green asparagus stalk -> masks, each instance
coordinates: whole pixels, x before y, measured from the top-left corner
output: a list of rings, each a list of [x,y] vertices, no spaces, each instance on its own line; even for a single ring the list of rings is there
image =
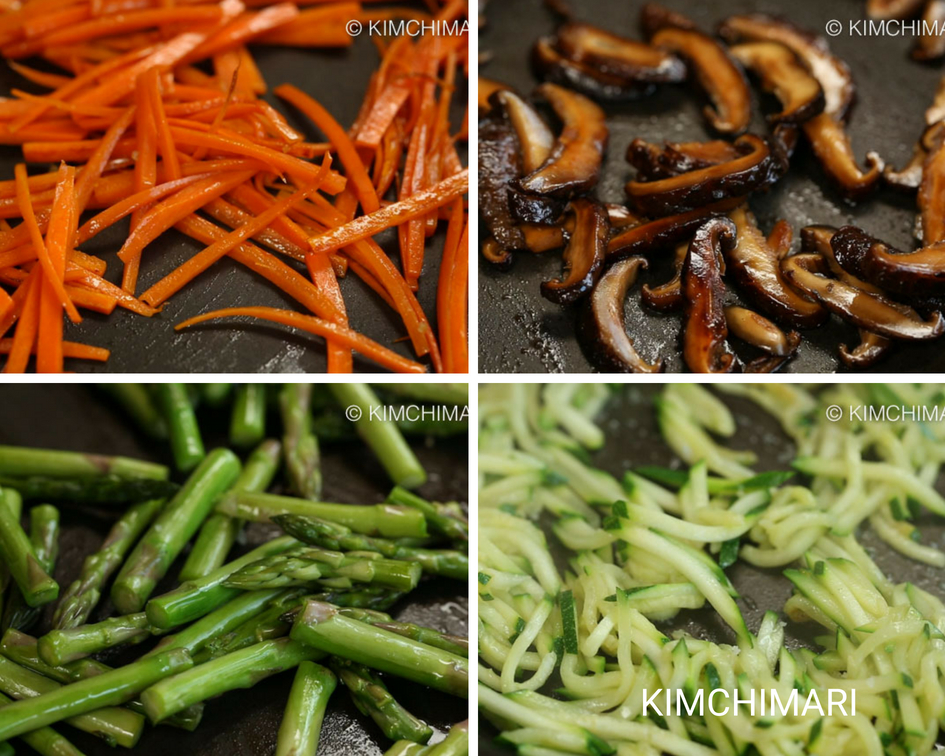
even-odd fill
[[[445,438],[468,433],[468,420],[458,420],[419,418],[411,419],[403,415],[395,420],[397,426],[406,436],[428,436]],[[323,443],[349,441],[357,438],[357,432],[354,426],[337,407],[333,407],[314,416],[312,422],[312,430]]]
[[[59,511],[51,505],[40,505],[30,509],[30,541],[37,559],[47,574],[52,574],[58,555],[59,547],[58,543],[60,523]],[[12,592],[4,610],[2,628],[28,629],[38,619],[40,612],[39,607],[29,607],[20,591]]]
[[[280,392],[279,399],[284,431],[285,462],[290,491],[306,499],[317,501],[321,495],[322,481],[318,440],[312,431],[312,385],[304,384],[286,384]]]
[[[412,507],[393,506],[389,504],[371,505],[334,504],[315,502],[297,498],[270,494],[241,492],[226,495],[217,506],[217,511],[230,516],[256,522],[270,522],[272,517],[283,514],[295,514],[319,518],[342,524],[355,532],[392,538],[406,537],[422,538],[427,536],[426,523],[423,513]]]
[[[12,518],[15,522],[19,523],[22,515],[22,499],[18,492],[11,489],[4,489],[0,486],[0,507],[5,506],[9,508]],[[1,612],[8,593],[12,595],[13,589],[7,590],[11,583],[12,579],[9,569],[4,560],[0,557],[0,610]]]
[[[203,577],[219,567],[223,564],[243,525],[241,520],[220,514],[212,514],[204,523],[193,548],[180,573],[180,580],[184,581]],[[270,486],[276,474],[281,453],[281,444],[274,440],[265,440],[248,457],[241,473],[231,491],[263,492]]]
[[[141,697],[148,715],[152,722],[156,723],[196,703],[238,688],[249,688],[269,676],[294,667],[304,660],[316,660],[324,656],[318,650],[285,638],[260,643],[245,649],[218,658],[158,682],[145,690]],[[187,653],[178,649],[169,653]]]
[[[58,584],[51,578],[37,558],[29,539],[5,499],[4,505],[0,507],[0,556],[16,583],[26,604],[31,607],[38,607],[56,599],[59,589]]]
[[[304,587],[319,581],[343,579],[357,583],[368,583],[406,593],[416,587],[422,572],[419,564],[379,558],[374,554],[348,556],[339,552],[310,548],[302,551],[265,558],[250,564],[229,576],[224,585],[247,590],[282,587]]]
[[[409,383],[376,383],[372,385],[386,393],[395,395],[413,400],[461,406],[466,405],[468,401],[468,383],[421,383],[411,382]]]
[[[19,700],[0,709],[0,742],[65,719],[93,712],[104,707],[118,706],[133,698],[140,692],[165,677],[171,676],[192,666],[192,660],[187,652],[181,649],[174,649],[99,675],[78,681],[45,693],[35,698]],[[126,715],[134,713],[122,710]]]
[[[158,480],[167,480],[169,473],[168,468],[162,465],[120,456],[106,456],[75,452],[8,446],[0,446],[0,475],[23,478],[36,477],[71,478],[94,477],[112,475],[122,478],[146,478]]]
[[[336,383],[329,386],[337,402],[345,408],[356,406],[358,418],[354,422],[359,434],[372,450],[394,483],[409,488],[418,487],[426,481],[426,473],[394,422],[382,417],[383,405],[368,385],[352,383]]]
[[[299,542],[290,537],[282,537],[263,544],[245,555],[222,566],[205,577],[182,584],[179,588],[149,601],[146,610],[151,624],[158,628],[167,629],[191,622],[204,616],[239,595],[240,590],[224,585],[229,576],[243,567],[265,557],[275,555],[300,546]]]
[[[421,756],[427,752],[427,747],[423,745],[407,740],[398,741],[385,752],[384,756]]]
[[[301,541],[327,549],[339,551],[368,551],[380,553],[387,558],[418,563],[425,573],[463,580],[468,578],[468,556],[463,552],[452,550],[434,550],[403,546],[392,540],[356,534],[344,526],[321,519],[294,515],[280,515],[272,518],[284,531]]]
[[[107,703],[94,701],[85,708],[37,725],[42,726],[64,719],[72,726],[116,744],[130,748],[136,744],[144,728],[144,716]],[[62,692],[71,689],[71,685],[63,685],[18,665],[4,657],[0,657],[0,691],[17,700],[17,704],[0,709],[0,720],[17,705],[21,706],[33,702],[49,701],[52,697],[61,696]],[[8,738],[30,730],[21,730],[3,737]]]
[[[234,483],[240,472],[240,462],[233,453],[225,449],[217,449],[210,453],[199,465],[181,489],[163,510],[135,547],[119,573],[111,589],[111,598],[117,609],[125,615],[140,611],[156,585],[209,514],[219,496]]]
[[[278,734],[276,756],[315,756],[317,749],[321,727],[329,699],[337,684],[336,676],[329,669],[307,660],[300,663],[294,679]]]
[[[459,542],[468,542],[468,524],[465,519],[446,515],[434,504],[401,487],[397,486],[388,495],[387,502],[396,506],[412,508],[422,512],[432,531],[451,540]]]
[[[294,623],[290,637],[326,652],[463,698],[468,696],[468,659],[341,615],[337,607],[314,601],[308,601]]]
[[[79,576],[65,591],[56,609],[53,619],[54,629],[67,630],[84,624],[99,601],[103,587],[117,569],[140,535],[147,528],[164,506],[165,499],[153,499],[133,506],[114,524],[99,550],[86,558]]]
[[[215,408],[223,406],[230,398],[233,387],[231,383],[206,383],[199,386],[201,395],[204,401],[210,406]]]
[[[236,395],[230,425],[230,441],[233,446],[242,449],[249,448],[261,442],[265,435],[266,397],[266,388],[264,384],[244,384],[236,388]]]
[[[445,738],[432,746],[424,752],[424,756],[467,756],[468,752],[468,720],[452,727]]]
[[[172,451],[177,469],[186,473],[194,469],[205,458],[205,450],[193,406],[186,386],[181,383],[162,383],[154,386],[158,404],[169,428]]]
[[[275,639],[287,636],[291,627],[291,621],[284,618],[286,614],[300,608],[306,599],[305,592],[298,589],[287,589],[278,591],[276,596],[270,601],[264,609],[230,630],[211,639],[195,656],[195,663],[201,664],[210,659],[229,654],[263,641]]]
[[[148,478],[123,478],[116,475],[67,479],[47,477],[24,477],[0,476],[0,487],[17,490],[24,499],[75,505],[96,506],[110,506],[172,496],[180,487],[173,482]]]
[[[49,665],[39,657],[37,639],[18,631],[8,630],[0,642],[0,653],[17,664],[58,682],[66,684],[112,671],[112,667],[90,658],[85,658],[62,665]],[[165,721],[164,724],[189,731],[193,731],[201,721],[203,708],[201,704],[182,711]],[[125,704],[126,708],[139,714],[145,714],[141,700],[132,700]]]
[[[20,740],[42,756],[83,756],[82,752],[63,736],[51,728],[43,727],[20,736]],[[0,707],[12,703],[12,699],[0,693]],[[13,754],[12,747],[6,754]],[[4,749],[0,748],[0,756],[3,754]]]
[[[355,619],[442,650],[464,657],[468,657],[468,639],[439,631],[431,628],[410,623],[404,623],[395,621],[388,615],[382,612],[355,607],[339,608],[340,614],[351,619]]]
[[[350,662],[334,661],[332,665],[332,669],[348,690],[355,705],[362,714],[371,717],[387,738],[395,741],[403,739],[425,744],[433,734],[433,730],[399,704],[389,692],[383,682],[364,666]]]
[[[313,594],[311,599],[342,607],[361,608],[384,611],[390,608],[406,594],[372,586],[366,586],[357,589],[343,590],[331,590]]]
[[[41,659],[50,665],[58,666],[125,643],[143,641],[152,634],[152,629],[145,612],[111,618],[95,624],[85,625],[63,630],[53,629],[38,639],[38,649]]]
[[[99,384],[99,388],[118,404],[123,411],[132,419],[139,430],[151,437],[158,439],[166,439],[168,435],[167,425],[152,396],[147,387],[140,383],[112,383],[110,384]]]

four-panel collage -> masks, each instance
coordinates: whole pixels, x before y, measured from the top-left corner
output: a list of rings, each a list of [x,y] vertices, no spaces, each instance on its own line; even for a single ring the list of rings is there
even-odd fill
[[[945,386],[939,354],[945,318],[945,0],[661,0],[340,0],[0,0],[0,746],[0,756],[674,756],[932,756],[945,748]]]

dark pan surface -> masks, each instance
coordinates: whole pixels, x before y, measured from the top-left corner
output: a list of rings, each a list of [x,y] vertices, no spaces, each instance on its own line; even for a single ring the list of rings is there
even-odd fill
[[[0,388],[0,443],[119,454],[172,464],[168,451],[138,434],[95,388],[80,386],[47,387],[10,385]],[[290,671],[266,680],[248,691],[234,691],[208,704],[201,724],[193,734],[169,727],[149,728],[134,751],[137,756],[269,756],[274,752],[279,724],[294,672]],[[359,445],[341,444],[322,446],[325,500],[372,504],[383,500],[388,489],[386,476],[373,457]],[[318,753],[336,756],[370,756],[383,753],[390,745],[378,728],[354,708],[346,691],[339,687],[333,694],[323,726]],[[440,628],[450,633],[467,634],[467,586],[439,578],[422,584],[410,597],[390,610],[396,618]],[[413,445],[430,478],[421,493],[434,499],[467,501],[467,440],[459,438],[429,446],[421,441]],[[55,576],[62,587],[74,579],[86,555],[97,549],[111,522],[62,507],[61,552]],[[468,716],[466,702],[401,680],[390,679],[391,692],[414,713],[441,731]],[[226,444],[227,412],[204,411],[199,414],[208,449]],[[58,729],[88,756],[115,756],[118,752],[99,740],[61,724]],[[256,524],[247,529],[247,542],[241,552],[274,536],[276,528]],[[101,659],[112,664],[128,663],[147,648],[139,647],[108,654]],[[91,620],[104,619],[112,609],[103,602]],[[46,612],[37,634],[47,630],[52,608]],[[181,558],[168,573],[176,576],[184,562]],[[172,580],[161,585],[155,595],[174,586]],[[272,418],[270,427],[275,429],[278,418]]]
[[[198,314],[225,307],[266,306],[302,311],[301,306],[264,279],[226,257],[174,296],[159,315],[148,319],[118,308],[109,316],[83,312],[84,322],[77,327],[67,323],[66,338],[111,349],[111,359],[105,364],[67,359],[66,369],[80,372],[233,373],[291,373],[324,372],[327,367],[323,343],[320,338],[272,324],[244,319],[226,319],[177,333],[172,326]],[[255,46],[251,49],[270,90],[281,83],[292,83],[321,102],[343,126],[354,121],[371,76],[379,61],[378,52],[365,31],[348,50],[330,51]],[[409,342],[397,342],[405,333],[398,315],[352,273],[340,282],[352,328],[405,356],[414,357]],[[201,245],[173,229],[145,248],[138,289],[139,294],[201,249]],[[436,282],[445,230],[440,230],[429,242],[418,298],[434,329]],[[108,263],[107,279],[120,284],[121,263],[116,254],[127,234],[127,222],[122,222],[83,246],[83,250],[103,258]],[[313,142],[324,139],[303,117],[269,93],[265,97]],[[0,94],[6,95],[13,87],[38,92],[4,64],[0,63]],[[14,163],[23,161],[18,147],[0,147],[0,179],[12,178]],[[396,235],[388,232],[377,239],[400,268]],[[465,83],[460,80],[452,122],[458,124],[463,114]],[[378,373],[377,365],[355,355],[355,370]],[[30,166],[31,173],[45,170],[45,166]]]
[[[649,385],[629,387],[607,405],[599,417],[599,423],[606,433],[605,447],[592,455],[592,463],[619,478],[627,471],[647,465],[678,467],[683,464],[662,440],[652,402],[661,389]],[[783,432],[775,419],[749,400],[718,394],[733,411],[738,431],[727,445],[732,448],[755,451],[758,461],[753,467],[758,471],[787,470],[795,455],[794,445]],[[786,619],[781,610],[791,594],[791,585],[779,569],[760,569],[740,561],[725,571],[741,596],[738,604],[751,631],[756,632],[766,611],[777,611]],[[888,577],[896,583],[909,581],[939,597],[945,596],[945,572],[903,557],[878,539],[868,527],[859,529],[857,537]],[[696,611],[682,611],[672,622],[658,623],[664,631],[682,629],[694,637],[735,644],[735,635],[710,607]],[[789,622],[785,628],[785,642],[788,647],[814,646],[813,639],[819,626]],[[928,518],[919,521],[923,543],[937,548],[945,548],[945,531],[940,520]],[[491,743],[496,731],[481,717],[480,755],[486,756],[510,753]],[[548,530],[549,543],[561,567],[565,563],[568,553]],[[937,489],[945,492],[945,481],[939,480]]]
[[[887,162],[901,167],[908,159],[942,72],[939,67],[917,64],[908,57],[911,37],[859,37],[848,34],[848,20],[864,18],[865,3],[860,0],[719,0],[709,3],[693,0],[666,0],[665,6],[689,15],[707,32],[729,15],[756,11],[781,15],[821,35],[828,20],[839,19],[845,31],[829,40],[831,49],[850,65],[859,91],[849,127],[855,154],[861,162],[867,150],[877,150]],[[538,284],[560,274],[561,256],[556,252],[537,255],[519,253],[510,273],[497,272],[480,258],[480,372],[589,372],[593,370],[576,339],[572,312],[542,298]],[[751,197],[751,206],[766,234],[777,219],[786,218],[796,233],[807,224],[860,224],[867,232],[905,250],[913,247],[914,200],[885,190],[857,206],[847,204],[828,184],[806,145],[801,144],[788,174],[767,195]],[[611,131],[609,147],[597,193],[605,202],[624,202],[624,185],[634,172],[623,157],[632,138],[683,141],[709,138],[702,117],[700,95],[685,87],[662,87],[652,97],[633,103],[605,106]],[[480,48],[493,56],[481,69],[481,75],[512,85],[523,94],[531,93],[537,82],[528,64],[531,45],[538,36],[553,32],[558,22],[543,0],[491,1],[487,7],[487,25],[480,36]],[[664,357],[667,371],[681,371],[679,314],[659,315],[641,307],[638,287],[645,282],[662,282],[670,277],[672,250],[667,250],[659,262],[652,254],[651,269],[629,294],[626,315],[629,332],[646,360]],[[855,329],[833,319],[829,326],[803,332],[804,344],[785,370],[802,373],[837,371],[837,343],[857,343]],[[567,0],[578,18],[635,39],[641,39],[638,22],[642,0]],[[938,341],[923,345],[901,345],[873,369],[879,372],[939,372],[945,369],[945,356]],[[753,89],[756,105],[752,132],[761,133],[765,127],[757,106],[757,89]]]

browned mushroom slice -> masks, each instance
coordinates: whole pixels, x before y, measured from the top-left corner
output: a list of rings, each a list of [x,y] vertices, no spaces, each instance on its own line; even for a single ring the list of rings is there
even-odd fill
[[[638,172],[642,179],[649,180],[668,178],[684,173],[713,166],[739,158],[740,153],[734,144],[723,140],[714,140],[706,142],[667,143],[662,147],[638,138],[633,140],[628,147],[626,159]]]
[[[756,312],[740,306],[729,306],[724,309],[728,329],[732,335],[772,356],[786,357],[794,353],[800,341],[800,336],[796,331],[792,331],[787,334],[771,321]]]
[[[525,248],[534,253],[540,253],[559,248],[565,245],[567,240],[566,232],[562,226],[526,223],[518,227],[524,238]]]
[[[494,103],[491,100],[491,96],[497,92],[511,90],[508,86],[502,83],[479,76],[477,88],[478,106],[479,114],[483,115],[489,112],[492,108]]]
[[[714,218],[701,225],[690,243],[682,274],[684,301],[683,355],[686,363],[694,373],[725,373],[738,371],[740,366],[736,356],[731,350],[727,342],[728,331],[724,309],[725,288],[722,278],[723,254],[734,245],[736,233],[735,225],[729,218]]]
[[[524,241],[511,214],[509,203],[509,183],[521,176],[521,166],[518,141],[513,129],[502,113],[496,112],[480,122],[478,151],[479,171],[479,207],[481,215],[498,248],[505,251],[506,256],[509,250],[522,249]],[[501,260],[503,264],[509,263],[507,257],[485,255],[491,261]]]
[[[647,221],[645,218],[633,212],[627,206],[611,203],[605,204],[612,230],[626,228],[641,225]]]
[[[551,83],[546,83],[539,86],[536,91],[539,96],[547,99],[563,123],[563,128],[548,159],[543,166],[520,180],[517,185],[525,192],[559,197],[589,190],[597,183],[599,172],[608,138],[608,132],[604,112],[593,102],[580,94]]]
[[[768,245],[775,253],[778,259],[782,259],[787,256],[790,252],[793,239],[793,230],[790,225],[786,220],[781,219],[775,223],[766,240]]]
[[[751,95],[743,72],[731,58],[726,49],[718,40],[694,28],[691,22],[652,4],[646,4],[643,9],[641,17],[643,26],[649,37],[650,43],[657,47],[674,52],[685,60],[711,104],[706,106],[703,112],[712,127],[719,132],[729,134],[739,134],[747,129],[751,118]]]
[[[643,303],[654,309],[661,311],[669,311],[676,310],[682,307],[684,303],[684,299],[682,291],[682,271],[688,251],[689,241],[676,246],[674,265],[674,274],[670,280],[660,285],[652,287],[645,283],[641,289],[641,299]]]
[[[917,203],[919,210],[919,222],[918,229],[922,243],[926,245],[935,244],[945,240],[945,144],[940,144],[928,154],[923,163],[917,197]]]
[[[720,35],[731,43],[745,41],[766,41],[777,42],[792,50],[805,64],[820,84],[825,96],[825,113],[839,120],[844,119],[854,98],[855,90],[850,70],[844,62],[831,53],[825,40],[780,18],[759,13],[732,16],[722,23],[719,29]]]
[[[821,114],[805,122],[802,127],[807,138],[826,175],[846,198],[853,200],[861,199],[874,190],[884,169],[884,163],[878,154],[872,151],[867,153],[866,160],[868,167],[867,171],[862,171],[856,161],[849,138],[842,123],[827,114]]]
[[[752,213],[743,206],[732,211],[729,215],[736,227],[736,243],[727,253],[725,258],[728,268],[739,288],[758,310],[794,327],[809,328],[820,324],[827,318],[827,312],[821,305],[806,299],[791,288],[781,273],[779,252],[770,246],[759,229]]]
[[[927,0],[921,16],[921,25],[922,33],[917,37],[916,42],[911,54],[914,59],[924,61],[935,60],[945,56],[945,36],[941,32],[945,19],[945,0]]]
[[[640,257],[632,257],[617,263],[608,269],[597,283],[592,293],[583,305],[578,327],[579,339],[592,360],[604,371],[632,373],[654,373],[662,371],[663,363],[660,358],[654,363],[649,363],[638,354],[626,330],[624,311],[624,303],[627,293],[636,280],[639,271],[647,268],[647,261]]]
[[[548,159],[554,144],[554,136],[551,130],[534,108],[514,92],[506,90],[498,92],[495,96],[495,100],[500,103],[517,135],[520,147],[523,171],[528,174],[538,169]]]
[[[503,248],[494,238],[490,237],[483,242],[481,250],[484,258],[498,269],[503,270],[508,270],[512,262],[512,256],[510,250]]]
[[[572,304],[587,295],[599,277],[603,266],[610,229],[606,210],[600,203],[587,199],[577,199],[572,202],[568,210],[574,214],[574,227],[563,255],[566,277],[562,279],[543,282],[540,288],[543,296],[557,304]]]
[[[860,342],[854,349],[850,350],[846,344],[839,344],[838,351],[841,361],[848,367],[856,369],[863,369],[871,366],[888,353],[894,342],[888,338],[861,328],[858,331]]]
[[[824,94],[819,82],[789,48],[777,42],[749,42],[730,47],[730,54],[758,77],[764,90],[775,95],[781,103],[781,112],[767,116],[770,123],[801,123],[822,112],[825,106]]]
[[[891,247],[854,226],[845,226],[836,232],[831,241],[831,246],[838,263],[852,274],[889,292],[909,296],[937,295],[945,293],[945,241],[931,244],[910,253],[905,253]]]
[[[877,294],[866,292],[838,280],[829,278],[819,272],[824,264],[820,255],[801,254],[782,260],[782,268],[786,277],[792,285],[821,302],[827,309],[860,328],[889,338],[907,340],[924,340],[936,338],[945,332],[945,323],[940,312],[935,312],[928,321],[922,320],[914,310]]]
[[[556,48],[569,60],[598,69],[604,73],[620,77],[632,82],[663,83],[682,82],[686,77],[686,67],[679,58],[655,47],[641,42],[627,39],[590,25],[576,22],[568,22],[556,31]]]
[[[744,154],[731,161],[682,174],[670,178],[647,182],[633,181],[627,183],[626,190],[632,205],[644,215],[661,216],[694,209],[724,199],[743,195],[771,184],[783,175],[787,165],[778,160],[765,140],[754,135],[746,135],[739,138],[734,145]]]
[[[885,184],[894,189],[910,193],[916,191],[922,183],[923,166],[927,157],[927,153],[920,141],[914,146],[912,155],[908,163],[900,170],[895,169],[893,165],[886,165],[883,172],[883,179]]]
[[[789,161],[793,156],[799,139],[800,131],[797,126],[789,124],[778,124],[772,130],[772,143],[777,146],[782,153],[785,161]]]
[[[879,19],[902,19],[910,17],[916,14],[922,7],[925,0],[867,0],[867,14],[870,18]]]
[[[656,89],[654,84],[643,82],[634,82],[583,63],[570,60],[555,48],[552,39],[544,37],[537,39],[532,51],[532,60],[535,67],[544,79],[568,86],[596,99],[616,101],[637,99],[650,94]]]
[[[607,257],[608,263],[636,254],[645,254],[662,249],[669,248],[690,237],[707,219],[724,214],[743,201],[744,197],[736,197],[683,213],[653,220],[628,229],[613,236],[608,244]]]

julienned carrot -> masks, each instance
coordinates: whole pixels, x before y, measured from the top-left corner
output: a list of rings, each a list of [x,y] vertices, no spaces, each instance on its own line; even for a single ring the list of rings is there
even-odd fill
[[[294,20],[299,14],[298,6],[293,3],[281,3],[260,11],[242,14],[226,26],[212,34],[183,59],[183,63],[195,62],[212,56],[217,53],[245,43],[269,31],[280,27]]]
[[[160,88],[159,69],[153,68],[142,75],[146,92],[149,99],[150,113],[157,131],[157,142],[164,166],[167,180],[175,180],[181,177],[180,163],[174,141],[169,130]]]
[[[259,36],[258,41],[264,44],[305,47],[349,47],[354,40],[345,27],[346,23],[356,17],[360,10],[359,3],[339,3],[330,7],[308,9],[301,11],[292,23],[284,24]]]
[[[68,284],[65,288],[73,302],[76,306],[102,314],[108,315],[112,313],[117,305],[117,299],[113,296],[97,291],[79,286]]]
[[[13,300],[7,292],[0,287],[0,322],[2,322],[9,314],[12,310],[14,306]]]
[[[460,373],[468,372],[467,300],[468,296],[468,223],[465,218],[462,200],[457,200],[453,206],[442,257],[437,292],[437,316],[444,367],[447,372]]]
[[[312,251],[318,253],[327,253],[375,235],[386,229],[402,224],[414,218],[420,217],[468,191],[468,169],[464,169],[458,173],[443,180],[434,186],[420,192],[405,200],[393,203],[371,214],[362,216],[342,226],[311,238],[309,242]]]
[[[41,268],[37,267],[20,288],[25,291],[25,299],[17,324],[9,357],[3,371],[9,373],[25,373],[30,354],[33,350],[39,325],[40,310],[39,312],[42,280],[39,274]]]
[[[274,89],[275,94],[290,103],[304,114],[316,125],[335,147],[349,179],[354,183],[361,205],[366,213],[372,213],[379,209],[379,203],[375,188],[371,182],[366,169],[347,133],[322,105],[293,85],[285,84]]]
[[[343,298],[333,269],[327,256],[310,253],[306,256],[306,265],[313,283],[327,296],[332,300],[339,313],[337,321],[340,325],[349,326]],[[327,343],[327,359],[328,373],[351,373],[353,369],[352,351],[333,339],[329,339]]]
[[[143,301],[152,306],[158,306],[235,247],[269,224],[293,205],[309,196],[318,190],[320,182],[316,180],[314,183],[277,202],[252,220],[234,230],[224,238],[215,242],[191,258],[153,286],[140,297]],[[322,180],[326,176],[331,164],[329,155],[322,166]]]
[[[78,178],[75,185],[76,201],[76,218],[85,210],[96,181],[102,175],[105,165],[109,162],[119,140],[134,118],[134,108],[129,108],[109,127],[92,154]]]
[[[177,5],[164,8],[156,8],[104,17],[73,25],[42,37],[43,46],[52,46],[125,33],[138,29],[172,24],[176,26],[187,27],[218,22],[222,14],[220,5],[198,6]]]
[[[78,286],[109,295],[115,298],[119,306],[146,317],[151,317],[159,312],[159,309],[152,308],[105,279],[85,269],[68,262],[66,274],[66,280],[71,282]]]
[[[266,307],[243,307],[239,308],[226,308],[203,314],[187,320],[174,327],[176,331],[204,322],[220,318],[245,316],[269,321],[296,328],[327,339],[332,338],[376,362],[383,367],[399,372],[416,373],[427,372],[423,365],[401,356],[366,337],[346,327],[316,317],[303,315],[292,311]]]
[[[62,281],[64,277],[67,257],[78,214],[76,205],[77,199],[75,188],[75,168],[62,163],[60,169],[60,178],[52,208],[46,239],[46,244],[54,275]],[[63,329],[62,308],[51,280],[43,275],[40,296],[40,313],[36,365],[37,372],[50,373],[61,373],[63,369],[63,355],[62,351]]]
[[[109,359],[110,353],[108,349],[88,345],[70,341],[63,341],[63,355],[67,358],[104,362]],[[13,346],[13,339],[9,338],[0,339],[0,354],[10,354]],[[35,346],[30,353],[35,354]]]

